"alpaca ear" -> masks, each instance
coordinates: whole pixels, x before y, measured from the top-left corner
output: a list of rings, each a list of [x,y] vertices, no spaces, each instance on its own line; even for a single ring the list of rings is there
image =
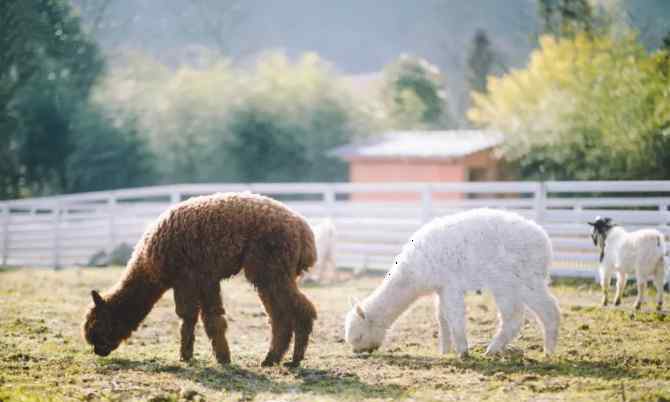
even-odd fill
[[[362,319],[364,320],[366,319],[364,311],[360,306],[358,303],[355,308],[356,315]]]
[[[587,222],[587,224],[591,226],[595,226],[595,222]]]
[[[95,305],[99,307],[104,305],[105,302],[104,301],[100,295],[96,290],[92,290],[91,293],[91,295]]]
[[[358,303],[359,305],[359,301],[356,297],[350,296],[349,301],[350,301],[350,305],[352,308],[357,307]]]

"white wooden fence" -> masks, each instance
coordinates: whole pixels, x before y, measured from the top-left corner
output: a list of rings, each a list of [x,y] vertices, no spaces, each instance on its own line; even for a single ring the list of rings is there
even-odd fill
[[[423,223],[434,217],[477,207],[489,207],[513,210],[540,223],[549,233],[555,248],[554,275],[593,276],[598,254],[589,237],[589,227],[585,223],[598,215],[609,216],[627,228],[654,227],[670,235],[670,181],[584,181],[580,182],[488,182],[466,183],[380,183],[360,184],[344,183],[216,184],[174,185],[78,194],[0,202],[0,263],[5,266],[46,266],[59,267],[86,264],[94,253],[102,250],[109,251],[122,242],[132,245],[137,241],[148,223],[170,205],[192,196],[222,191],[250,191],[265,194],[283,201],[315,223],[326,217],[334,219],[338,232],[337,259],[339,267],[387,269],[405,241]],[[378,200],[396,193],[415,194],[415,201],[364,201],[358,193]]]

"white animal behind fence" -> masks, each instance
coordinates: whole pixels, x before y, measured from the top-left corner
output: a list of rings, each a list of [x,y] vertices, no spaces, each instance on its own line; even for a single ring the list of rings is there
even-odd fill
[[[435,294],[440,338],[439,349],[443,354],[453,350],[461,357],[467,353],[465,306],[464,300],[465,292],[484,288],[490,290],[496,302],[500,321],[498,331],[487,349],[487,354],[500,352],[519,332],[524,320],[524,311],[526,307],[534,313],[543,330],[545,354],[553,353],[557,343],[560,314],[557,301],[548,290],[549,268],[552,258],[552,248],[548,235],[541,227],[517,214],[491,209],[477,209],[433,220],[414,234],[396,258],[394,265],[380,286],[367,298],[353,307],[345,319],[345,338],[356,352],[374,350],[382,344],[387,330],[416,299],[424,295]]]
[[[317,224],[311,226],[315,237],[315,242],[317,250],[317,260],[314,266],[307,272],[303,275],[303,281],[313,281],[321,283],[332,281],[336,273],[336,258],[337,236],[335,225],[332,219],[327,218]]]

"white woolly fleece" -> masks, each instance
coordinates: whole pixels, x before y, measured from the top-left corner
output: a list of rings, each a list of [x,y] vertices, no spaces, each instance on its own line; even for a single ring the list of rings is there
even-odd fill
[[[505,347],[518,333],[523,322],[524,305],[537,315],[545,334],[545,353],[552,353],[556,344],[560,317],[556,300],[549,292],[547,286],[548,270],[552,257],[551,243],[546,233],[539,225],[514,213],[489,209],[477,209],[433,220],[415,233],[396,258],[395,263],[383,282],[372,294],[349,312],[345,325],[345,337],[355,351],[375,349],[381,345],[386,330],[412,302],[422,295],[433,293],[437,295],[438,319],[440,326],[440,350],[445,353],[454,347],[459,355],[466,354],[464,295],[466,291],[485,288],[491,290],[499,310],[500,326],[498,333],[488,348],[487,353],[495,353]]]

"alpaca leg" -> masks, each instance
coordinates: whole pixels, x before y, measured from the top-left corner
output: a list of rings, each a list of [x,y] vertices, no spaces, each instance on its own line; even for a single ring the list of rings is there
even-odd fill
[[[201,310],[201,316],[206,333],[210,340],[213,351],[218,362],[223,365],[230,364],[230,352],[225,333],[227,328],[227,324],[224,316],[225,314],[220,293],[220,283],[215,281],[215,282],[205,285],[201,290],[202,305]]]
[[[608,295],[610,286],[611,278],[611,272],[608,270],[601,267],[600,270],[600,274],[602,294],[603,295],[602,300],[602,306],[607,306],[608,302]]]
[[[622,300],[625,288],[627,281],[627,274],[624,272],[617,272],[617,276],[616,293],[614,303],[615,306],[619,306]]]
[[[647,282],[647,278],[638,271],[637,272],[636,278],[637,288],[637,297],[633,307],[637,310],[641,310],[641,306],[644,302],[644,295],[646,288]]]
[[[488,355],[497,353],[504,349],[518,334],[522,326],[524,319],[524,306],[519,298],[517,293],[499,292],[493,292],[498,311],[499,325],[498,330],[491,343],[488,347],[486,353]]]
[[[655,272],[654,281],[654,286],[657,292],[656,299],[656,310],[661,312],[663,304],[664,281],[665,277],[665,268],[663,258],[657,265]]]
[[[286,365],[294,367],[298,366],[303,359],[309,342],[309,337],[313,328],[313,322],[317,316],[316,309],[306,296],[295,285],[289,295],[291,297],[294,306],[295,330],[294,348],[292,361]]]
[[[535,315],[542,329],[544,340],[544,351],[545,355],[553,354],[558,340],[560,319],[560,311],[557,300],[549,291],[548,287],[544,284],[538,284],[533,290],[522,296],[525,304]]]
[[[197,292],[194,292],[194,287],[187,285],[175,286],[173,289],[176,313],[181,320],[180,335],[181,335],[180,358],[183,361],[190,361],[193,355],[193,348],[195,337],[194,332],[198,317],[199,305],[197,301]]]
[[[435,307],[436,317],[438,322],[439,334],[439,342],[438,349],[441,354],[446,354],[451,352],[453,348],[451,336],[451,333],[447,319],[446,310],[448,307],[442,299],[438,293],[435,298]]]
[[[274,285],[258,289],[261,300],[270,319],[272,331],[272,339],[270,348],[266,356],[261,365],[265,367],[277,364],[283,357],[287,351],[294,331],[294,321],[292,305],[293,300],[287,300],[285,290],[287,286],[280,286]]]
[[[468,347],[466,335],[466,328],[465,309],[464,296],[463,292],[443,290],[440,293],[441,306],[443,303],[446,307],[444,310],[445,315],[451,331],[451,338],[456,352],[459,357],[463,357],[467,356]]]

